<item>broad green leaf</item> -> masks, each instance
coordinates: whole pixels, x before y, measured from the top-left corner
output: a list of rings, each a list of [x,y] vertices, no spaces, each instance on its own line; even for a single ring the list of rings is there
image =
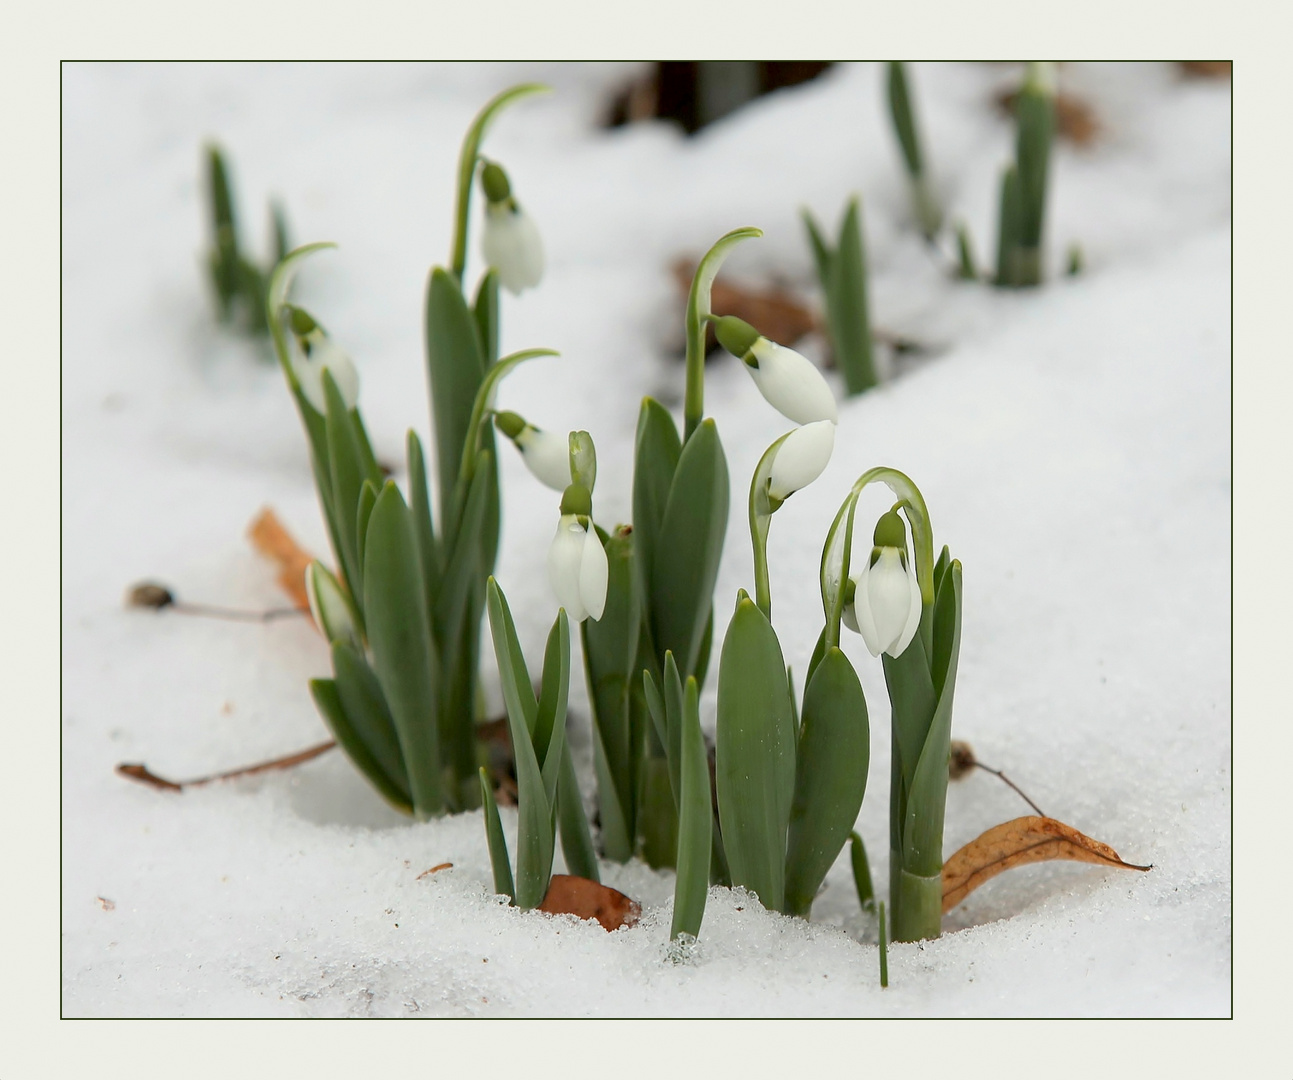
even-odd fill
[[[436,709],[437,681],[431,635],[423,602],[424,586],[415,532],[408,509],[395,483],[387,481],[370,515],[365,551],[364,578],[364,610],[367,633],[377,675],[396,726],[417,814],[423,817],[442,812],[444,803],[441,781]]]
[[[516,897],[506,840],[497,806],[486,769],[481,766],[479,773],[483,814],[496,894],[505,895],[515,903]]]
[[[652,557],[651,601],[654,642],[657,653],[673,650],[682,674],[694,674],[699,657],[704,629],[709,617],[727,521],[729,486],[727,466],[714,421],[708,418],[699,426],[680,454]]]
[[[681,443],[672,417],[659,403],[650,398],[644,398],[639,416],[636,437],[633,482],[633,529],[635,560],[642,595],[649,604],[651,595],[650,581],[654,555],[671,487],[681,451]]]
[[[868,286],[858,198],[850,200],[841,228],[838,248],[831,264],[830,287],[827,293],[828,321],[837,363],[844,375],[849,395],[861,393],[876,384],[868,309]]]
[[[533,738],[537,757],[541,762],[547,792],[550,802],[556,797],[560,774],[560,755],[565,736],[570,666],[570,641],[568,617],[563,607],[558,613],[546,642],[540,696],[537,703],[536,719]]]
[[[949,569],[947,616],[941,620],[936,619],[936,650],[941,644],[938,634],[947,634],[948,663],[943,687],[928,735],[916,766],[908,797],[903,835],[903,870],[926,878],[941,873],[943,835],[953,702],[960,641],[962,594],[962,573],[959,561],[953,560]]]
[[[886,653],[881,656],[891,705],[891,714],[895,740],[902,758],[904,786],[910,789],[915,769],[927,736],[937,702],[922,638],[918,633],[903,654],[895,659]]]
[[[600,883],[600,878],[590,829],[584,809],[568,741],[563,741],[560,757],[561,765],[557,797],[558,817],[562,849],[567,869],[572,874]]]
[[[487,607],[508,718],[518,784],[518,849],[516,873],[516,903],[523,908],[533,908],[542,902],[550,880],[555,841],[554,818],[555,806],[550,803],[531,735],[537,708],[506,598],[491,577],[487,585]]]
[[[667,763],[664,758],[647,755],[642,762],[642,784],[638,816],[638,828],[641,838],[642,857],[654,869],[669,868],[675,866],[678,838],[678,819],[674,800],[669,784]]]
[[[485,372],[485,360],[474,318],[454,277],[440,267],[432,269],[428,284],[425,313],[426,349],[439,484],[441,529],[447,539],[452,532],[449,508],[457,483],[474,401]]]
[[[818,889],[842,848],[858,816],[866,786],[869,761],[869,725],[865,698],[855,671],[841,650],[834,646],[827,651],[806,688],[796,756],[794,795],[790,813],[786,861],[786,912],[808,918]]]
[[[311,693],[319,712],[333,735],[354,764],[393,807],[405,813],[412,813],[413,809],[406,792],[401,792],[381,768],[352,724],[343,704],[335,682],[329,679],[312,679],[309,683]]]
[[[425,598],[426,608],[435,628],[436,601],[441,589],[440,551],[435,535],[431,510],[429,484],[421,442],[416,433],[411,429],[407,432],[406,445],[410,499],[409,505],[414,525],[426,589]]]
[[[482,278],[478,286],[473,306],[473,315],[483,351],[486,368],[492,366],[499,358],[499,318],[500,314],[498,274],[491,268]]]
[[[703,917],[710,877],[713,817],[708,761],[699,719],[698,686],[695,677],[689,677],[686,684],[681,718],[679,820],[676,884],[671,939],[683,933],[698,936]]]
[[[337,690],[352,726],[372,758],[406,803],[411,803],[411,790],[397,732],[378,679],[367,663],[354,648],[343,642],[335,642],[332,647],[332,658]]]
[[[794,736],[783,654],[772,626],[751,599],[743,597],[727,629],[720,656],[718,696],[716,782],[723,844],[733,884],[752,889],[769,910],[782,910],[784,902],[786,839],[795,778]]]

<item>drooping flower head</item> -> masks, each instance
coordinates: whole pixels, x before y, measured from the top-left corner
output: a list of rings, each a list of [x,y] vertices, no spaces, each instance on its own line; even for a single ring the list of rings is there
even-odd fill
[[[577,623],[589,617],[600,621],[605,605],[609,574],[607,556],[592,521],[591,493],[581,484],[571,484],[566,488],[562,498],[560,522],[548,553],[548,571],[551,587],[571,620]]]
[[[921,618],[921,596],[914,560],[907,551],[905,522],[895,510],[890,510],[879,518],[873,537],[874,547],[861,568],[852,574],[845,592],[844,623],[854,631],[860,633],[870,654],[877,657],[883,652],[897,658],[904,652],[915,636]]]
[[[312,407],[320,413],[326,413],[326,399],[323,383],[323,370],[329,370],[348,410],[354,408],[357,401],[359,380],[355,365],[348,355],[328,337],[322,327],[303,309],[288,304],[291,327],[300,351],[291,358],[292,368],[303,395]]]
[[[571,470],[568,438],[534,427],[515,412],[506,411],[495,414],[495,424],[513,443],[520,452],[524,463],[533,476],[546,486],[556,491],[564,492],[574,479]]]
[[[768,494],[776,507],[795,492],[811,484],[822,472],[830,460],[834,447],[836,424],[829,420],[820,420],[800,427],[792,431],[778,449],[772,463]]]
[[[734,316],[720,316],[712,319],[718,341],[723,347],[743,361],[764,399],[790,420],[805,425],[824,420],[838,421],[838,409],[830,388],[820,371],[801,354],[768,340],[749,324]]]
[[[482,254],[487,264],[497,272],[500,283],[515,296],[526,288],[536,286],[542,278],[544,267],[544,255],[541,237],[532,219],[524,212],[511,192],[510,182],[504,170],[494,162],[487,162],[481,172],[481,186],[486,198],[485,219],[482,235]]]

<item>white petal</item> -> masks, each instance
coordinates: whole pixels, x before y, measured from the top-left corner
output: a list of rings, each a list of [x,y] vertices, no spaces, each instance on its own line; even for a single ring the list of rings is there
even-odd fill
[[[911,595],[909,583],[901,565],[899,551],[895,548],[880,548],[880,557],[870,571],[867,582],[867,601],[881,651],[890,652],[903,633],[909,619]]]
[[[550,584],[561,606],[565,608],[570,619],[576,622],[582,621],[588,614],[581,600],[580,589],[581,565],[584,551],[585,531],[573,515],[564,515],[561,519],[549,550],[547,563]]]
[[[330,339],[316,330],[310,337],[311,350],[309,356],[298,354],[294,360],[294,369],[303,394],[315,410],[326,415],[326,400],[323,388],[322,372],[325,368],[330,371],[347,408],[354,408],[358,394],[358,375],[354,363],[346,353]]]
[[[515,295],[520,293],[523,289],[537,285],[541,279],[544,267],[544,257],[541,237],[532,219],[521,210],[498,204],[491,204],[486,206],[486,214],[482,237],[482,253],[488,265],[497,271],[501,284]]]
[[[761,393],[770,404],[790,420],[803,425],[824,420],[836,421],[838,417],[837,405],[825,378],[814,365],[799,353],[761,337],[750,350],[758,362],[758,368],[747,367]]]
[[[801,427],[792,432],[778,450],[773,460],[769,490],[773,497],[783,500],[814,481],[826,467],[833,452],[835,437],[835,423],[829,420],[822,420]]]
[[[903,653],[914,638],[920,623],[922,604],[919,582],[914,567],[914,561],[909,557],[907,572],[910,608],[907,623],[897,641],[890,651],[890,655],[897,657]]]
[[[555,491],[562,492],[572,483],[569,455],[569,439],[555,433],[528,427],[517,436],[516,444],[529,471],[542,483]]]
[[[852,577],[855,585],[854,603],[852,607],[854,614],[854,628],[860,633],[869,652],[874,657],[878,657],[883,650],[884,643],[878,637],[868,595],[870,572],[869,555],[862,560],[862,569]]]
[[[589,529],[584,542],[580,566],[579,590],[581,601],[589,616],[595,621],[600,619],[604,610],[608,584],[608,560],[601,542],[594,529]]]

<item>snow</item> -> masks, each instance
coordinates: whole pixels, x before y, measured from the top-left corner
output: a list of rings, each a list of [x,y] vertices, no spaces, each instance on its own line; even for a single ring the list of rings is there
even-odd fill
[[[876,65],[851,64],[751,105],[690,140],[661,123],[604,131],[594,121],[635,65],[67,66],[63,76],[63,394],[62,1013],[75,1017],[172,1016],[1229,1016],[1231,1008],[1230,84],[1182,81],[1167,65],[1070,65],[1060,84],[1091,102],[1106,131],[1089,150],[1060,143],[1052,163],[1051,279],[1043,289],[1009,294],[950,280],[911,228]],[[116,762],[143,761],[166,776],[188,777],[292,751],[327,738],[305,683],[328,670],[325,646],[303,619],[243,626],[123,609],[124,589],[145,577],[169,583],[183,598],[250,607],[281,604],[271,570],[245,543],[245,525],[267,504],[310,549],[327,552],[300,427],[277,367],[214,324],[200,265],[205,241],[199,149],[211,137],[228,149],[246,240],[265,253],[267,195],[282,196],[295,241],[336,240],[300,274],[297,295],[358,362],[362,407],[380,459],[399,463],[406,428],[428,429],[420,331],[425,273],[447,256],[457,144],[474,111],[496,89],[537,77],[556,90],[505,112],[485,141],[543,232],[549,267],[541,288],[504,301],[503,351],[544,345],[563,355],[526,364],[505,381],[498,402],[546,429],[588,428],[599,448],[598,521],[626,520],[636,406],[645,393],[681,406],[680,311],[666,267],[738,225],[759,225],[766,237],[737,248],[724,273],[815,295],[800,206],[834,228],[849,193],[862,192],[875,324],[938,347],[935,355],[842,406],[835,455],[822,477],[777,513],[769,540],[775,621],[788,662],[802,672],[821,624],[815,573],[826,528],[853,478],[873,464],[898,466],[922,487],[937,535],[965,565],[965,618],[954,730],[1050,813],[1154,869],[1145,875],[1066,863],[1011,870],[949,914],[941,940],[889,948],[890,988],[879,988],[875,922],[859,913],[845,854],[807,923],[763,911],[752,896],[712,889],[697,954],[681,965],[666,959],[672,875],[603,862],[603,880],[643,902],[643,922],[623,932],[506,908],[494,898],[480,812],[414,825],[388,809],[337,751],[295,770],[167,795],[114,776]],[[981,263],[993,259],[998,174],[1013,133],[989,102],[1011,71],[975,64],[915,64],[911,79],[948,215],[968,221]],[[788,427],[731,359],[710,365],[705,398],[728,452],[734,499],[716,603],[721,614],[753,577],[743,498],[759,454]],[[529,653],[537,657],[555,609],[542,566],[558,508],[512,453],[503,454],[504,537],[497,571]],[[879,889],[887,877],[888,708],[881,671],[855,635],[846,642],[871,706],[873,768],[859,821]],[[1027,807],[996,779],[979,772],[950,786],[946,853]],[[572,736],[586,796],[593,795],[585,691],[572,681]],[[1075,280],[1055,274],[1071,241],[1082,243],[1088,270]],[[483,679],[491,709],[501,704],[487,643]],[[714,677],[702,699],[702,719],[712,732]]]

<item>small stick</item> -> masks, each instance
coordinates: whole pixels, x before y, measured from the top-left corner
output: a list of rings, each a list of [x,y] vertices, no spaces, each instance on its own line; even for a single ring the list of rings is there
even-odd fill
[[[230,608],[224,606],[187,602],[177,599],[172,590],[165,586],[152,582],[145,582],[134,586],[127,592],[126,606],[151,608],[155,610],[171,609],[179,613],[199,617],[206,617],[236,621],[268,622],[274,619],[289,616],[297,616],[309,613],[296,607],[274,608],[262,611]]]
[[[879,948],[880,970],[880,980],[882,988],[888,987],[887,935],[885,903],[881,901],[879,905]]]
[[[1048,816],[1012,781],[1002,771],[992,768],[977,760],[970,744],[961,740],[952,740],[949,764],[949,777],[953,780],[961,778],[972,768],[978,767],[998,777],[1021,796],[1038,815],[1044,817]]]
[[[1018,793],[1039,816],[1046,817],[1048,816],[1011,780],[1002,771],[991,768],[981,762],[975,761],[974,765],[998,777],[1010,787]]]
[[[186,788],[268,771],[286,769],[304,763],[317,757],[336,746],[335,740],[328,741],[290,755],[208,776],[186,781],[175,782],[152,773],[145,765],[136,763],[124,763],[117,765],[115,770],[118,774],[164,790],[182,791]]]

